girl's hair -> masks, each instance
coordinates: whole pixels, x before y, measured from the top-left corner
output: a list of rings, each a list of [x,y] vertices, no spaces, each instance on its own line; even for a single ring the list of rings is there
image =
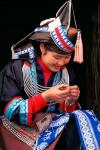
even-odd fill
[[[43,43],[47,52],[49,51],[58,53],[59,54],[65,55],[70,54],[59,49],[56,45],[49,43]],[[41,56],[41,52],[40,47],[41,42],[37,41],[33,41],[32,44],[35,50],[36,57],[37,56]]]
[[[41,56],[40,46],[40,42],[36,41],[32,41],[32,45],[33,45],[35,52],[36,57],[37,56]]]
[[[64,55],[70,54],[66,52],[61,50],[55,45],[49,44],[45,44],[46,51],[56,52],[56,53]]]

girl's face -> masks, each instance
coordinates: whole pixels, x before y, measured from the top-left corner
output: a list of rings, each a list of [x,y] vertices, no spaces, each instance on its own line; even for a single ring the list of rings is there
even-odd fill
[[[51,71],[56,72],[58,71],[66,65],[64,64],[68,64],[71,58],[71,54],[65,55],[59,54],[55,52],[51,51],[46,51],[45,48],[44,44],[42,45],[40,45],[41,55],[42,53],[41,58],[43,62]]]

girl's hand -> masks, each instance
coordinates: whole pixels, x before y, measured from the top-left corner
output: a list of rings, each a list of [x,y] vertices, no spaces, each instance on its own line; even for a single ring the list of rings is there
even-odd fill
[[[70,87],[68,85],[64,84],[62,84],[52,87],[46,91],[42,93],[43,98],[48,102],[50,101],[61,102],[61,101],[66,99],[67,95],[69,95],[70,91]]]
[[[80,91],[78,86],[76,85],[72,86],[70,86],[70,92],[66,99],[68,104],[70,105],[71,104],[75,103],[75,101],[79,98],[80,94]]]

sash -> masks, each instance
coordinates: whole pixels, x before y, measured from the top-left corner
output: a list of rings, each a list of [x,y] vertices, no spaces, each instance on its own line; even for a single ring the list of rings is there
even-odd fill
[[[71,117],[74,116],[78,130],[79,136],[81,141],[82,147],[85,150],[100,150],[100,121],[98,120],[93,112],[94,111],[86,110],[76,110],[76,111],[69,113],[64,113],[57,115],[52,118],[52,122],[51,123],[47,130],[44,131],[38,139],[37,138],[36,144],[34,149],[37,150],[43,150],[47,148],[57,137],[63,130],[66,125]]]

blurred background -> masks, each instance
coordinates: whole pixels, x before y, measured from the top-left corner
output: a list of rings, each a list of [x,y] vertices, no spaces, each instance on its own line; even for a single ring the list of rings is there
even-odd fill
[[[80,81],[81,94],[79,100],[84,110],[85,109],[92,109],[96,112],[99,117],[100,115],[100,20],[100,5],[99,0],[83,0],[85,1],[79,0],[73,0],[73,5],[76,19],[78,28],[80,28],[82,32],[82,35],[84,47],[84,62],[82,65],[76,64],[78,71],[79,72],[78,77]],[[38,26],[41,20],[47,19],[48,18],[55,17],[56,12],[61,5],[66,1],[64,0],[46,0],[48,1],[42,0],[43,1],[35,0],[25,0],[27,1],[17,0],[12,1],[10,0],[0,0],[0,72],[6,64],[10,61],[11,57],[11,52],[10,47],[11,49],[12,44],[14,44],[29,33],[34,30],[34,28]]]

